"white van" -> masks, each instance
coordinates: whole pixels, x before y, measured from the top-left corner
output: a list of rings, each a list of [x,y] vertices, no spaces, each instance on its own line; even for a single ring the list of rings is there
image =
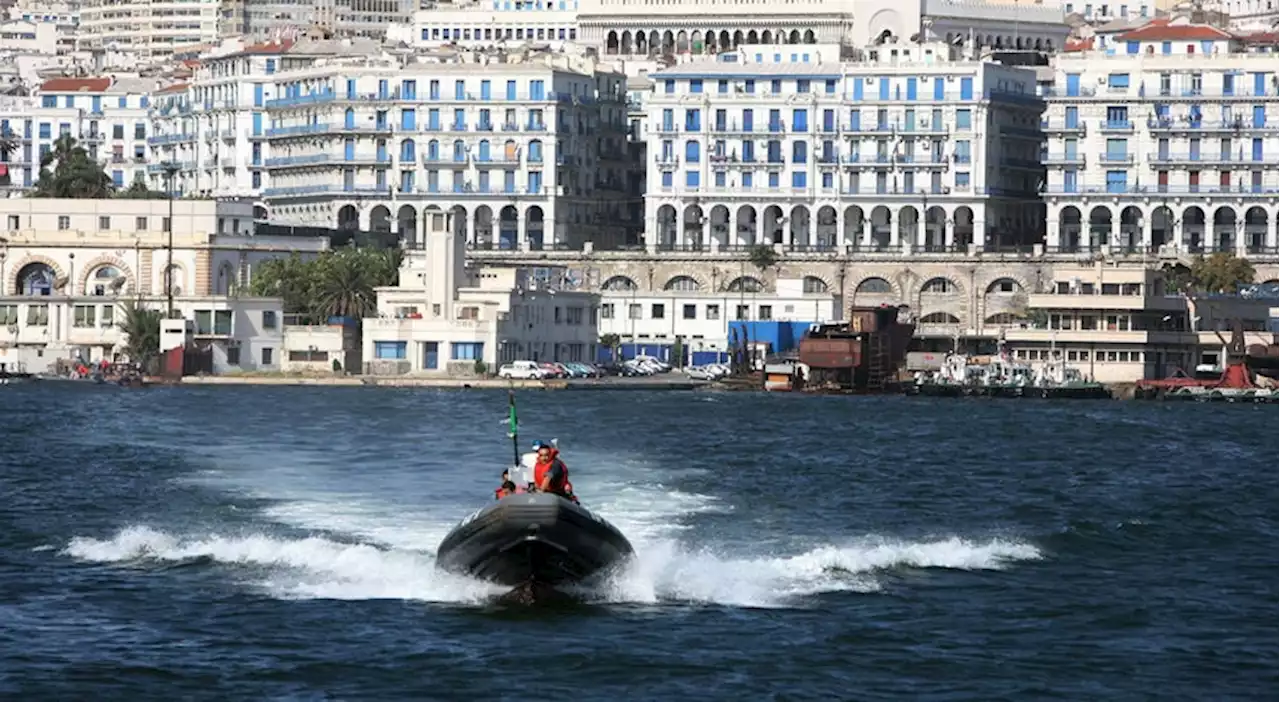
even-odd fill
[[[506,379],[541,379],[545,377],[546,373],[539,365],[529,361],[517,361],[504,365],[500,368],[498,373],[499,377]]]

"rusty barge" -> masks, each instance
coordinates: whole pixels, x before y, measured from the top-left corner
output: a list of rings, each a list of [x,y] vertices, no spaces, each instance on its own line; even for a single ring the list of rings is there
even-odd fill
[[[878,307],[855,307],[850,310],[848,321],[812,325],[789,357],[769,359],[764,365],[761,382],[766,391],[798,391],[822,393],[888,393],[900,391],[899,374],[915,331],[915,323],[906,319],[907,308],[885,305]]]

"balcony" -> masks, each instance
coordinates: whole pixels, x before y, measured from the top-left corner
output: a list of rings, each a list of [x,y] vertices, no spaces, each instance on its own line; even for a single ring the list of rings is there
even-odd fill
[[[1075,154],[1057,154],[1044,156],[1042,159],[1043,163],[1048,166],[1071,166],[1084,167],[1086,164],[1086,157],[1082,154],[1077,153]]]
[[[1219,198],[1232,197],[1248,199],[1274,197],[1280,193],[1280,187],[1270,186],[1172,185],[1134,185],[1126,184],[1104,185],[1079,185],[1071,187],[1060,184],[1046,186],[1043,195],[1058,197],[1073,197],[1158,198],[1166,196],[1177,196],[1191,198]]]
[[[330,129],[329,125],[324,123],[314,123],[304,125],[273,127],[265,130],[265,136],[269,138],[278,138],[301,137],[328,132]]]
[[[324,92],[311,94],[302,96],[286,97],[270,99],[264,102],[264,108],[268,110],[295,107],[314,105],[333,101],[337,98],[333,91],[326,91]]]
[[[1104,152],[1099,155],[1100,163],[1108,165],[1132,165],[1134,162],[1134,155],[1125,153]]]
[[[1132,133],[1136,130],[1133,122],[1126,120],[1104,120],[1099,123],[1099,130],[1103,133]]]
[[[1064,294],[1052,293],[1033,293],[1027,296],[1029,308],[1066,310],[1105,311],[1134,311],[1149,310],[1162,312],[1173,311],[1182,311],[1186,309],[1186,301],[1180,296],[1149,295],[1097,294],[1069,293]]]

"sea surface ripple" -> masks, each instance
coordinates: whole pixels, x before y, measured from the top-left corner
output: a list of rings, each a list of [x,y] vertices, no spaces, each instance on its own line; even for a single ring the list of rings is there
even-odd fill
[[[521,440],[559,438],[583,501],[626,532],[638,550],[635,564],[579,606],[527,609],[495,605],[498,588],[435,570],[434,549],[454,523],[487,502],[511,451],[505,428],[505,392],[353,388],[119,388],[30,384],[0,388],[0,699],[270,700],[889,700],[1257,700],[1277,698],[1277,411],[1266,407],[1152,403],[850,398],[642,391],[520,392]]]

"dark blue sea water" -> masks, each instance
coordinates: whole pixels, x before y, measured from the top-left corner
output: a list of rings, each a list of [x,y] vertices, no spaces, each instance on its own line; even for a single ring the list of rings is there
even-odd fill
[[[435,571],[433,549],[455,521],[486,503],[511,450],[504,436],[505,394],[499,392],[297,388],[117,388],[30,386],[0,387],[0,698],[16,700],[880,700],[1274,700],[1277,695],[1277,413],[1274,407],[640,392],[531,392],[520,395],[524,439],[559,437],[580,496],[634,540],[639,562],[586,605],[554,609],[503,608],[490,603],[495,588]]]

